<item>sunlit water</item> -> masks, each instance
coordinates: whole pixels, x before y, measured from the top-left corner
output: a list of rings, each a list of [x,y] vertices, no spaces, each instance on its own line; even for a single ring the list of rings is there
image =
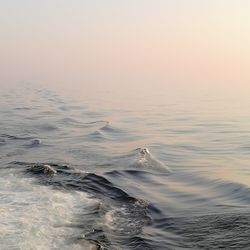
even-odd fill
[[[161,92],[158,96],[144,95],[138,92],[120,96],[110,92],[102,92],[76,96],[41,87],[26,86],[6,89],[1,92],[0,103],[0,157],[1,161],[0,178],[0,249],[7,249],[219,249],[249,249],[250,243],[250,183],[249,179],[250,121],[248,110],[250,103],[246,100],[208,96],[192,98],[175,98]]]

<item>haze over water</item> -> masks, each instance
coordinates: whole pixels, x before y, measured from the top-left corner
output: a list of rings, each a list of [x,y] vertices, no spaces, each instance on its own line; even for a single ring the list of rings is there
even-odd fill
[[[195,1],[90,1],[16,1],[0,2],[1,55],[0,60],[0,209],[2,216],[0,224],[0,249],[193,249],[249,249],[250,210],[249,151],[250,147],[249,88],[250,75],[248,69],[250,57],[249,15],[250,5],[247,1]]]

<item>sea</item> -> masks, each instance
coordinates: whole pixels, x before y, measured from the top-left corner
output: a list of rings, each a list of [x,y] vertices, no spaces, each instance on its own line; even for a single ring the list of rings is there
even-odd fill
[[[80,249],[95,250],[99,249],[106,250],[136,249],[140,250],[217,249],[250,249],[250,98],[216,93],[192,94],[192,89],[176,95],[165,90],[147,91],[143,88],[117,89],[101,87],[97,90],[89,91],[72,86],[70,92],[44,85],[20,84],[14,87],[5,85],[0,92],[0,230],[0,250],[40,250],[55,249],[76,250]]]

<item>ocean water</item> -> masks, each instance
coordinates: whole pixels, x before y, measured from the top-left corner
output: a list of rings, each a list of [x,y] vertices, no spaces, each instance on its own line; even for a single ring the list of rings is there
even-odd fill
[[[143,249],[250,249],[250,167],[250,118],[248,110],[250,102],[247,98],[215,96],[211,95],[178,97],[160,91],[157,95],[138,91],[116,95],[111,91],[103,91],[81,94],[76,97],[70,93],[44,87],[26,85],[13,88],[4,87],[0,94],[0,210],[1,214],[0,227],[0,249]]]

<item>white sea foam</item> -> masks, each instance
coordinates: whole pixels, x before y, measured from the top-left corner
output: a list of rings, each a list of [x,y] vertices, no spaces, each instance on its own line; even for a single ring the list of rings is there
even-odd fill
[[[32,183],[33,179],[21,178],[16,172],[8,173],[1,173],[0,182],[0,211],[1,215],[0,226],[0,249],[24,249],[22,250],[35,249],[84,249],[89,247],[88,243],[83,241],[74,244],[69,240],[76,237],[82,233],[80,228],[75,227],[68,226],[75,222],[74,214],[80,212],[84,212],[84,208],[91,206],[96,201],[88,197],[88,195],[82,192],[65,192],[54,190],[49,187],[36,185]]]

